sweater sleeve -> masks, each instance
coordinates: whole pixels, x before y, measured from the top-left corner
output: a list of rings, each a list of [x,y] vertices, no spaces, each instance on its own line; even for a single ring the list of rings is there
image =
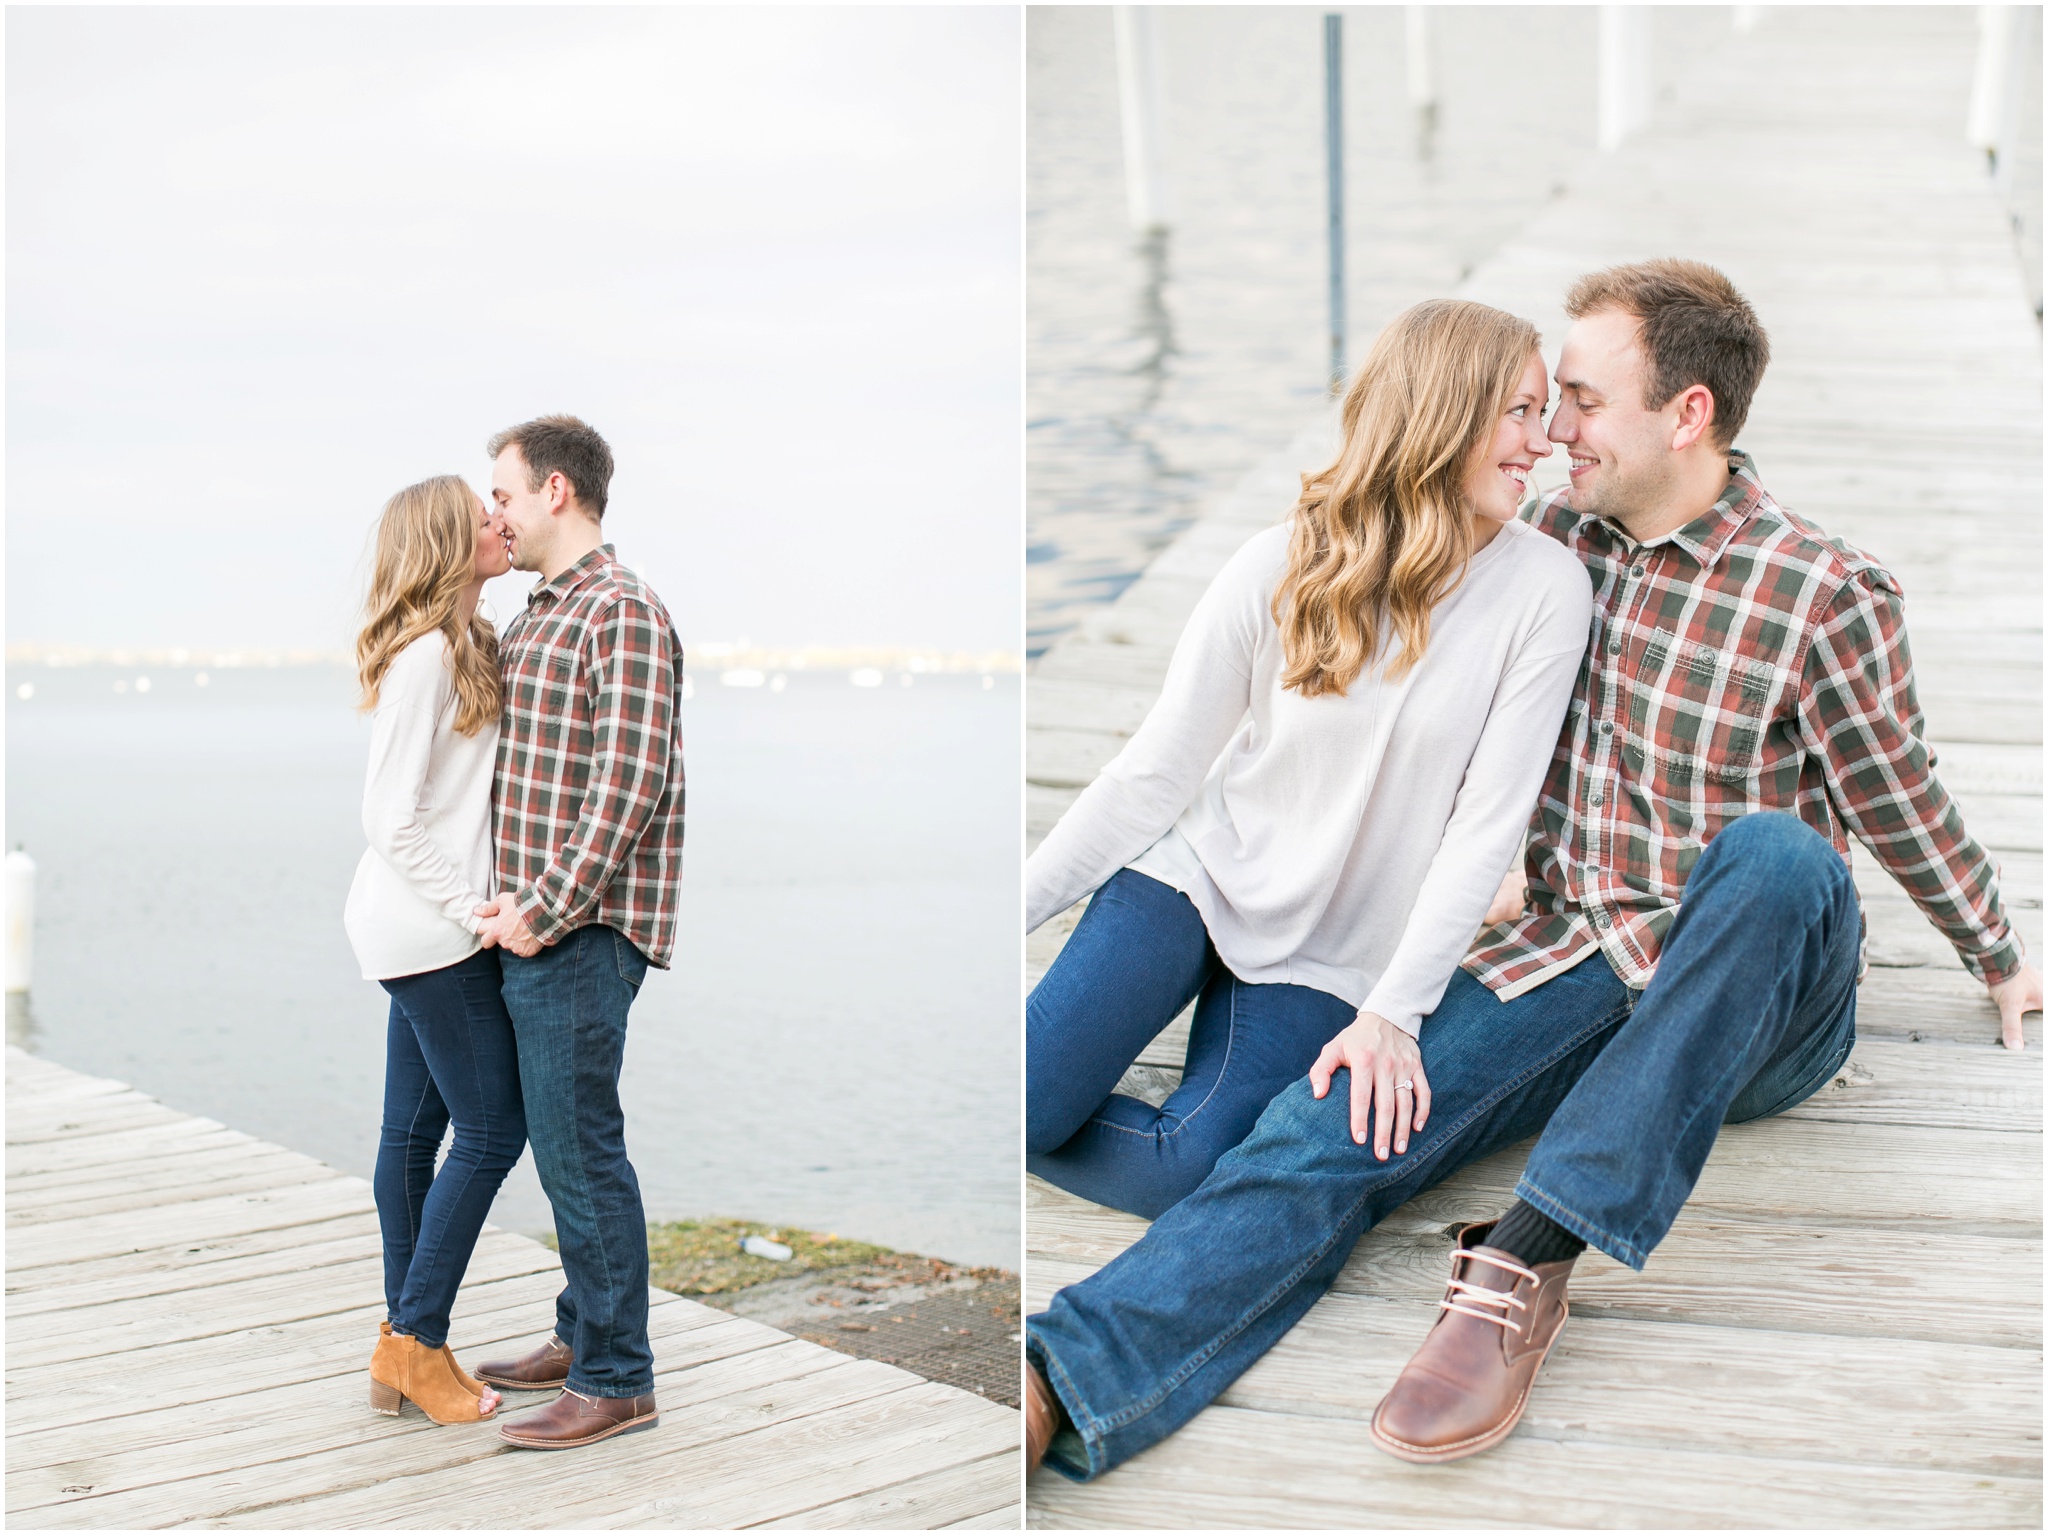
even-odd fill
[[[431,842],[419,815],[437,724],[452,702],[453,686],[438,635],[412,642],[393,662],[382,682],[373,719],[368,773],[362,808],[362,824],[371,848],[444,916],[474,933],[480,926],[473,912],[486,900]]]
[[[1176,645],[1159,698],[1135,734],[1070,807],[1025,864],[1026,928],[1030,932],[1098,887],[1167,831],[1193,798],[1205,776],[1249,709],[1254,649],[1261,625],[1273,622],[1263,610],[1273,563],[1269,534],[1261,534],[1231,559],[1198,603]]]
[[[1418,1035],[1423,1019],[1437,1007],[1521,844],[1552,756],[1588,642],[1593,603],[1583,571],[1574,569],[1575,581],[1563,581],[1515,649],[1494,688],[1487,717],[1454,801],[1452,812],[1391,959],[1360,1010],[1380,1015],[1411,1036]]]

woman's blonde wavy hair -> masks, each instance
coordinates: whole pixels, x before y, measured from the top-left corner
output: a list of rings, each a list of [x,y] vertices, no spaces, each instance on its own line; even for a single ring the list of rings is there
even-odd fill
[[[500,717],[501,693],[496,634],[482,616],[461,617],[461,599],[475,577],[478,496],[462,478],[450,475],[432,478],[401,490],[385,504],[376,531],[372,573],[365,608],[365,622],[355,646],[364,711],[376,707],[380,685],[394,658],[412,641],[437,630],[447,639],[457,698],[455,726],[460,734],[475,735]]]
[[[1285,646],[1282,685],[1309,697],[1344,692],[1389,643],[1388,626],[1403,646],[1387,670],[1396,679],[1419,661],[1428,645],[1431,609],[1462,580],[1471,551],[1472,525],[1462,484],[1475,454],[1483,450],[1540,340],[1532,324],[1502,311],[1466,300],[1430,300],[1407,309],[1380,333],[1347,392],[1342,409],[1342,445],[1335,463],[1304,480],[1293,514],[1287,565],[1271,604]]]

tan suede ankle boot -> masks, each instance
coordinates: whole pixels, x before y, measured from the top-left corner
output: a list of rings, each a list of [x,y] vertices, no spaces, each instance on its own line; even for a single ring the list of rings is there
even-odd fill
[[[439,1425],[480,1422],[493,1415],[482,1410],[478,1399],[459,1380],[451,1356],[445,1348],[429,1349],[410,1336],[390,1332],[381,1336],[371,1364],[371,1406],[383,1414],[398,1415],[405,1400],[411,1400]]]

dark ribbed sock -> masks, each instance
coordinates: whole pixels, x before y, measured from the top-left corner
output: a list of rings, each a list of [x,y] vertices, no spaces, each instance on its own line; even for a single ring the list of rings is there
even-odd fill
[[[1529,1267],[1575,1258],[1583,1252],[1587,1243],[1525,1201],[1517,1200],[1509,1212],[1497,1222],[1481,1244],[1506,1252]]]

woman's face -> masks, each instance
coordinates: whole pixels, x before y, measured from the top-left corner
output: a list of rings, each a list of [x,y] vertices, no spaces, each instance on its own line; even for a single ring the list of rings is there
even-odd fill
[[[474,569],[478,580],[486,580],[506,573],[512,566],[504,538],[489,510],[487,503],[478,497],[475,510],[478,523]]]
[[[1490,441],[1484,444],[1467,472],[1465,487],[1468,508],[1478,517],[1502,523],[1515,519],[1529,492],[1529,478],[1536,461],[1552,452],[1544,431],[1543,418],[1548,399],[1548,381],[1540,354],[1532,354]]]

